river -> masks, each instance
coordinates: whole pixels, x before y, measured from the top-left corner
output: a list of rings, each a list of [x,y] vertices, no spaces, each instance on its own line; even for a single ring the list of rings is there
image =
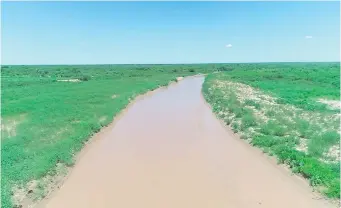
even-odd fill
[[[51,208],[93,208],[97,207],[124,208],[252,208],[256,207],[277,208],[306,208],[329,207],[326,201],[314,199],[315,195],[305,181],[291,174],[261,152],[236,136],[216,118],[202,96],[201,89],[205,77],[191,77],[183,80],[166,88],[162,88],[139,98],[122,113],[106,130],[95,135],[94,141],[85,148],[76,164],[60,189],[55,191],[41,206]]]

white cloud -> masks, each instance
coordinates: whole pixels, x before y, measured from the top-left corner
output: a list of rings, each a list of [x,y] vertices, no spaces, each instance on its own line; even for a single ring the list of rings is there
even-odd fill
[[[309,39],[314,38],[312,36],[308,35],[304,37],[307,39]]]
[[[232,44],[228,44],[224,46],[227,48],[231,48],[232,46]]]

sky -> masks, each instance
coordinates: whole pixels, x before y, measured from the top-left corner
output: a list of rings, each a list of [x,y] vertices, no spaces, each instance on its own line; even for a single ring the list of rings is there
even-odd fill
[[[201,63],[270,62],[340,61],[340,2],[332,2],[2,2],[1,23],[1,64],[156,64]]]

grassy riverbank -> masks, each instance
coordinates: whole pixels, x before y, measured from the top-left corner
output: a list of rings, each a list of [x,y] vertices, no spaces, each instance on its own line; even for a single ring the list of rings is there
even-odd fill
[[[52,176],[73,164],[74,155],[78,152],[93,133],[97,132],[104,126],[108,125],[119,112],[133,99],[138,95],[167,84],[179,76],[193,75],[199,72],[206,72],[207,67],[199,70],[197,66],[183,65],[172,66],[162,65],[145,66],[123,65],[86,65],[82,66],[6,66],[2,68],[2,109],[1,122],[2,144],[2,168],[1,172],[2,186],[2,207],[12,207],[13,203],[19,205],[28,196],[33,200],[39,199],[47,193],[49,180]]]
[[[277,157],[279,162],[288,164],[294,172],[298,173],[309,179],[312,185],[331,198],[338,198],[340,194],[340,164],[339,160],[340,148],[340,96],[339,92],[340,86],[340,65],[336,63],[298,64],[289,66],[279,65],[271,67],[246,67],[234,68],[225,72],[208,75],[203,87],[203,92],[206,99],[211,105],[215,113],[228,125],[244,139],[248,140],[253,145],[262,148],[264,152]]]

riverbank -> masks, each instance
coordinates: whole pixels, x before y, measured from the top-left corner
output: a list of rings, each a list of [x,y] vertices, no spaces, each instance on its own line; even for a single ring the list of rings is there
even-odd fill
[[[190,67],[179,71],[174,68],[130,68],[124,67],[112,69],[108,66],[93,66],[94,68],[87,66],[59,66],[38,67],[38,71],[34,68],[17,66],[2,68],[2,113],[1,117],[2,149],[2,193],[2,207],[9,208],[22,203],[29,204],[40,200],[49,193],[51,180],[61,181],[64,177],[55,177],[55,175],[65,175],[75,162],[75,156],[93,134],[112,122],[113,118],[135,98],[139,95],[168,84],[180,76],[189,76],[205,70],[195,70]],[[57,80],[79,80],[77,81],[59,81]]]
[[[241,70],[209,75],[203,87],[203,92],[207,102],[211,104],[213,110],[217,115],[221,119],[245,140],[251,144],[260,148],[267,154],[276,156],[279,162],[288,165],[293,172],[301,175],[309,180],[311,185],[318,191],[324,193],[327,197],[338,199],[340,194],[339,147],[340,136],[339,131],[340,116],[339,109],[321,103],[318,99],[326,98],[328,93],[332,95],[337,88],[327,87],[334,82],[333,74],[334,71],[330,72],[323,69],[324,73],[314,70],[305,69],[307,74],[303,77],[304,70],[282,70],[269,69],[249,71]],[[310,85],[309,89],[300,85]],[[325,77],[321,75],[327,73]]]

